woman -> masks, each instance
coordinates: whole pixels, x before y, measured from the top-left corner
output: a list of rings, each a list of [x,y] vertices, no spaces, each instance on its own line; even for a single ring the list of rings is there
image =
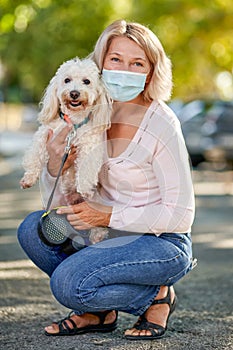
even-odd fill
[[[125,331],[125,338],[130,339],[155,339],[163,336],[167,328],[168,320],[176,305],[176,297],[173,285],[191,270],[193,266],[190,231],[194,216],[194,198],[187,151],[177,118],[164,102],[169,99],[172,85],[171,78],[171,65],[158,39],[148,28],[136,23],[127,23],[122,20],[113,23],[102,33],[91,56],[102,72],[103,78],[114,102],[111,127],[106,134],[106,157],[99,177],[98,202],[92,203],[84,202],[59,209],[58,214],[67,214],[67,219],[78,231],[100,226],[109,228],[117,237],[97,243],[69,256],[57,248],[49,247],[40,241],[37,234],[37,225],[41,212],[31,213],[20,226],[18,232],[19,240],[24,250],[37,266],[50,276],[52,292],[57,301],[74,311],[68,317],[45,328],[45,334],[54,336],[71,335],[95,331],[106,332],[114,330],[117,325],[117,312],[120,311],[140,316],[135,325]],[[64,149],[66,137],[69,131],[68,125],[54,138],[50,135],[47,146],[50,157],[47,170],[42,181],[48,185],[57,175]],[[66,169],[70,166],[76,154],[73,148],[66,164]]]

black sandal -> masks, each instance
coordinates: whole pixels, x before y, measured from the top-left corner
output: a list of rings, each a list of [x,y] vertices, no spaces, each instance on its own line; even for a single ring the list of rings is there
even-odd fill
[[[170,309],[167,319],[165,327],[162,326],[148,321],[145,317],[145,313],[142,315],[133,327],[134,328],[138,330],[149,330],[151,333],[151,335],[145,335],[141,336],[139,335],[135,336],[131,335],[125,335],[125,338],[131,340],[150,340],[162,338],[165,333],[167,329],[167,326],[170,315],[174,312],[177,302],[177,297],[175,296],[172,304],[171,302],[171,298],[170,287],[168,287],[168,292],[166,297],[162,299],[156,300],[153,301],[151,305],[162,304],[168,304]]]
[[[73,311],[69,313],[69,315],[65,318],[57,322],[53,322],[53,323],[58,325],[59,329],[59,333],[49,333],[45,330],[45,335],[50,336],[69,336],[87,333],[90,332],[110,332],[116,329],[117,327],[117,323],[118,313],[116,310],[116,316],[115,321],[109,324],[104,324],[106,317],[113,310],[106,310],[108,311],[98,312],[92,312],[91,314],[95,315],[99,318],[100,322],[99,324],[95,325],[91,325],[79,328],[71,318],[70,318],[73,313]],[[67,320],[71,323],[73,327],[71,328],[67,322]]]

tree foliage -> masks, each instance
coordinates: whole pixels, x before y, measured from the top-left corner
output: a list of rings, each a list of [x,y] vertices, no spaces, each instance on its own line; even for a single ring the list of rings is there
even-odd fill
[[[233,28],[232,24],[233,16],[233,2],[230,0],[188,0],[171,0],[161,1],[147,0],[140,9],[137,5],[141,2],[137,0],[134,2],[135,16],[139,22],[142,21],[150,24],[150,28],[158,35],[172,59],[174,68],[174,92],[179,96],[185,99],[190,99],[200,97],[225,97],[233,98],[233,86],[232,82],[233,62]],[[223,91],[225,88],[223,80],[221,83],[221,90],[217,89],[215,79],[221,71],[228,72],[231,79],[231,90],[228,97],[227,91]]]
[[[140,22],[148,26],[158,35],[173,63],[174,83],[174,90],[173,97],[179,97],[186,100],[198,97],[215,97],[225,93],[217,88],[224,83],[224,76],[218,81],[219,85],[215,85],[218,74],[225,72],[228,84],[232,84],[233,40],[233,29],[232,25],[233,5],[232,0],[143,0],[120,0],[116,2],[111,0],[53,0],[26,0],[22,1],[0,0],[0,73],[1,81],[0,88],[3,92],[6,100],[11,101],[21,100],[26,101],[38,101],[44,89],[60,64],[66,60],[75,56],[84,57],[90,53],[100,33],[112,21],[121,18],[132,21]]]

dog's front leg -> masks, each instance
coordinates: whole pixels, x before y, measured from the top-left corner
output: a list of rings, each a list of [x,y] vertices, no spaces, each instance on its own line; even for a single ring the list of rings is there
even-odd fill
[[[20,179],[20,184],[23,189],[31,187],[36,183],[40,175],[42,168],[48,161],[48,153],[46,148],[46,144],[48,135],[48,130],[42,125],[35,134],[33,138],[31,147],[26,151],[23,160],[23,165],[25,172],[21,180]]]

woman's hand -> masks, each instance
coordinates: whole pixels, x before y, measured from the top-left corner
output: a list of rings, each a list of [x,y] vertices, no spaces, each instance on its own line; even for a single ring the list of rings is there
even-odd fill
[[[59,208],[57,211],[58,214],[67,214],[67,218],[70,223],[75,229],[80,230],[89,229],[93,227],[99,227],[97,226],[106,227],[109,225],[112,211],[112,207],[103,205],[95,202],[85,202],[84,202],[70,206]]]
[[[51,176],[57,176],[59,170],[61,165],[61,161],[64,154],[66,145],[67,145],[67,141],[66,139],[73,126],[71,126],[73,124],[65,126],[54,138],[53,131],[49,130],[47,142],[47,150],[49,154],[49,160],[47,165],[48,171],[49,172]],[[76,147],[72,146],[68,157],[63,168],[63,172],[67,170],[73,163],[76,157]]]

